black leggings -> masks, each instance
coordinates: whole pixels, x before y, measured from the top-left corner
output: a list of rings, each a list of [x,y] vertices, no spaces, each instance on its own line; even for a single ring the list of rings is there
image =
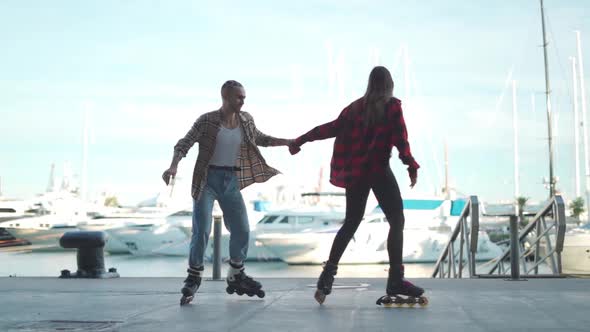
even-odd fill
[[[382,210],[384,213],[390,226],[388,235],[387,246],[389,257],[390,265],[402,264],[403,236],[404,221],[403,208],[403,204],[398,184],[391,170],[387,169],[385,176],[383,178],[350,188],[346,188],[346,211],[345,220],[343,225],[338,232],[334,240],[329,257],[331,263],[337,264],[357,229],[363,217],[369,193],[372,189]]]

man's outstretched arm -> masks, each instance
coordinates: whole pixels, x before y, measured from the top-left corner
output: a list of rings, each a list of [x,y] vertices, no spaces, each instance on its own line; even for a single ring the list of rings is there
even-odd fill
[[[272,146],[287,146],[291,144],[294,140],[290,139],[278,138],[268,135],[262,132],[258,129],[252,116],[248,114],[249,120],[252,122],[255,141],[256,145],[265,147]]]
[[[170,166],[162,175],[164,181],[167,186],[170,182],[170,178],[176,176],[177,170],[178,165],[181,159],[184,158],[190,149],[199,139],[202,133],[203,120],[200,116],[195,122],[191,128],[183,138],[179,140],[175,146],[172,160]]]
[[[291,139],[277,138],[263,133],[257,129],[256,130],[256,145],[265,147],[272,146],[288,146],[295,140]]]

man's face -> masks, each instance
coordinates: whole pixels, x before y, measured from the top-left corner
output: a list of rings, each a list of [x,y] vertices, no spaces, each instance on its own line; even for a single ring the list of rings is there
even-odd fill
[[[228,107],[232,112],[237,113],[240,111],[245,101],[246,95],[244,88],[240,87],[229,88],[226,96],[225,101]]]

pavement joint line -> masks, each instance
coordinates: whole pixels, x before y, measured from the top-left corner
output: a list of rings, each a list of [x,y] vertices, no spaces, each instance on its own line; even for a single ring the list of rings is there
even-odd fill
[[[125,325],[125,323],[135,318],[154,312],[161,310],[159,309],[164,309],[169,307],[178,306],[180,305],[177,303],[172,304],[172,303],[169,304],[165,302],[159,306],[155,306],[150,308],[149,310],[137,312],[133,314],[131,314],[125,317],[125,322],[120,325]]]
[[[265,310],[270,306],[286,295],[291,293],[297,287],[295,287],[280,293],[280,295],[276,297],[269,303],[266,304],[262,307],[258,309],[253,310],[252,315],[248,317],[243,321],[238,320],[238,322],[234,324],[230,327],[229,326],[228,331],[233,331],[235,330],[245,323],[253,319],[256,315]],[[244,315],[246,314],[245,312]]]

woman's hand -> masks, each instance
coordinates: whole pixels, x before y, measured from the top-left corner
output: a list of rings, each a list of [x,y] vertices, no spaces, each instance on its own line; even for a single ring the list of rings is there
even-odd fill
[[[408,171],[411,183],[410,184],[410,188],[412,188],[416,185],[417,181],[417,169],[413,168],[408,168]]]

